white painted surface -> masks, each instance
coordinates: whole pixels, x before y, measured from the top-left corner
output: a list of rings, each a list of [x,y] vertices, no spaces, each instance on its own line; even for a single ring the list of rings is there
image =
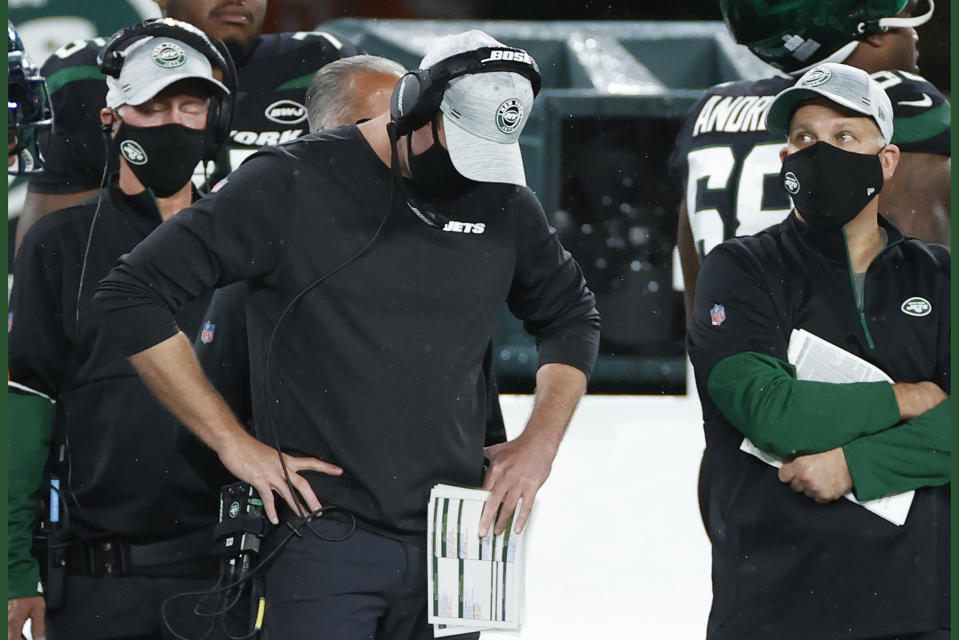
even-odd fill
[[[553,466],[552,474],[540,493],[529,545],[526,621],[520,632],[485,632],[483,640],[565,640],[615,637],[702,639],[711,598],[709,544],[698,512],[697,479],[704,442],[698,398],[692,397],[587,396],[580,405]],[[530,396],[503,396],[502,402],[509,438],[517,436],[530,412]]]

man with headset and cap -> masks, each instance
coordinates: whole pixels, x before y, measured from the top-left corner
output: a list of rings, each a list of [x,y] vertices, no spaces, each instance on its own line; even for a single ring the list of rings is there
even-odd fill
[[[706,445],[701,476],[700,507],[713,548],[713,603],[706,637],[716,640],[728,638],[945,640],[949,638],[950,584],[950,255],[948,248],[906,236],[879,214],[879,193],[894,174],[899,157],[889,97],[876,80],[860,68],[826,62],[805,73],[794,86],[778,93],[768,112],[767,128],[786,137],[780,180],[796,204],[786,220],[755,235],[728,240],[711,251],[700,274],[688,344],[703,408]],[[882,369],[894,382],[836,383],[799,378],[788,348],[793,330],[804,330]],[[906,521],[899,526],[842,497],[850,491],[860,500],[868,500],[915,490]],[[784,459],[779,470],[742,450],[745,435],[761,450]]]
[[[387,110],[396,82],[407,72],[403,66],[391,60],[372,55],[357,55],[334,61],[320,68],[314,75],[307,91],[305,105],[309,115],[310,130],[314,133],[361,122]],[[201,331],[194,345],[198,358],[211,382],[240,420],[251,425],[249,358],[247,348],[246,321],[244,311],[248,287],[244,281],[216,290],[204,316]],[[486,446],[506,441],[505,426],[499,400],[498,386],[493,369],[493,346],[491,341],[484,359],[484,375],[488,384]]]
[[[677,242],[685,283],[687,314],[692,312],[696,282],[702,260],[713,247],[734,236],[753,234],[784,219],[790,211],[789,195],[779,181],[781,137],[766,128],[763,117],[777,93],[793,85],[801,74],[821,62],[839,62],[868,71],[888,93],[894,112],[896,144],[901,150],[899,168],[879,195],[883,213],[904,232],[931,242],[950,243],[951,105],[938,89],[918,74],[917,29],[933,17],[933,0],[798,0],[784,4],[775,0],[721,0],[719,5],[732,37],[755,55],[780,71],[769,77],[722,83],[709,88],[684,117],[669,163],[671,175],[684,196],[678,215]]]
[[[256,488],[271,523],[286,523],[266,540],[275,555],[265,570],[265,630],[276,639],[312,638],[327,630],[342,638],[428,638],[425,543],[427,499],[434,483],[481,486],[492,491],[480,525],[501,532],[522,498],[515,527],[523,528],[586,382],[597,353],[599,317],[577,264],[559,243],[538,201],[527,187],[518,142],[541,78],[531,57],[476,30],[436,40],[417,70],[400,79],[390,111],[358,125],[314,134],[252,155],[218,191],[162,226],[128,255],[101,284],[95,300],[114,336],[159,398],[216,453],[230,471]],[[248,434],[203,377],[187,339],[173,321],[176,308],[218,285],[249,280],[248,325],[256,438]],[[537,339],[540,360],[534,411],[518,439],[485,449],[490,466],[483,472],[487,388],[481,363],[504,301]],[[334,505],[341,511],[316,519],[308,517]],[[344,511],[356,526],[344,539]]]
[[[99,116],[120,168],[96,196],[43,218],[27,235],[15,262],[8,363],[11,380],[41,392],[56,402],[52,427],[52,446],[11,450],[10,477],[39,478],[46,464],[49,482],[41,491],[50,496],[50,515],[42,514],[48,539],[44,581],[48,638],[161,638],[160,602],[172,594],[210,588],[218,572],[211,554],[218,487],[230,478],[216,459],[155,400],[120,352],[111,344],[91,303],[97,284],[113,265],[163,221],[171,218],[197,198],[190,177],[201,158],[214,156],[229,129],[235,80],[228,52],[191,25],[164,18],[120,31],[101,52],[101,68],[108,74],[106,104]],[[193,618],[193,601],[173,604],[169,622],[180,632],[196,633],[209,627],[208,620]],[[209,298],[201,298],[178,309],[176,320],[188,334],[194,335]],[[19,586],[24,596],[38,597],[34,570]],[[8,632],[18,634],[26,615],[9,615]],[[19,429],[19,415],[10,414],[10,429]],[[8,551],[28,558],[29,547]]]
[[[326,32],[314,31],[262,34],[269,0],[154,0],[163,16],[189,23],[205,32],[209,38],[224,41],[236,65],[239,89],[230,137],[210,171],[211,163],[205,163],[204,168],[209,174],[207,184],[213,185],[259,147],[293,139],[307,132],[304,98],[311,74],[328,62],[356,54],[356,47]],[[104,78],[97,71],[96,55],[105,40],[98,38],[67,43],[47,59],[42,70],[50,82],[51,97],[59,116],[46,149],[47,163],[42,173],[31,178],[26,201],[17,226],[16,247],[32,224],[51,211],[67,207],[96,194],[105,160],[114,168],[115,159],[106,155],[98,133],[98,110],[103,106]]]

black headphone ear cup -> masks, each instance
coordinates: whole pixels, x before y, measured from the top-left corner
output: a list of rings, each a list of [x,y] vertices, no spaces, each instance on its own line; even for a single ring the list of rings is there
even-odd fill
[[[100,72],[113,77],[118,78],[122,69],[123,59],[119,52],[129,41],[141,37],[140,32],[141,25],[135,25],[124,28],[108,40],[98,53],[97,61]]]
[[[401,103],[402,98],[410,89],[408,78],[412,75],[408,72],[399,79],[394,89],[391,98],[390,104],[391,120],[395,123],[399,124],[403,119],[405,111]]]
[[[222,125],[224,106],[222,96],[214,96],[210,98],[209,110],[207,120],[207,130],[209,133],[205,141],[202,161],[206,162],[209,161],[215,161],[224,140],[224,133]]]
[[[208,121],[212,126],[212,132],[204,156],[204,160],[215,160],[221,147],[228,141],[236,104],[237,80],[237,73],[231,55],[223,43],[218,40],[212,40],[213,45],[223,59],[225,65],[223,69],[223,82],[230,91],[230,95],[214,97],[211,102]]]
[[[99,69],[103,74],[115,77],[118,76],[118,72],[116,68],[115,55],[114,51],[111,50],[105,54],[103,59],[99,65]]]
[[[398,136],[406,135],[416,128],[414,124],[418,104],[423,88],[423,75],[418,72],[421,70],[414,70],[403,75],[395,87],[391,99],[391,119],[396,125],[396,132]]]

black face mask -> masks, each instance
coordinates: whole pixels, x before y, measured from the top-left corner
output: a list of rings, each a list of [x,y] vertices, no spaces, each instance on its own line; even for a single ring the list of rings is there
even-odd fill
[[[786,156],[780,174],[785,189],[791,196],[796,208],[806,222],[821,229],[837,229],[849,222],[879,193],[883,184],[882,166],[877,154],[862,154],[846,151],[824,142],[818,142],[806,148]]]
[[[114,139],[114,143],[136,177],[159,197],[169,197],[184,187],[191,178],[196,166],[202,158],[207,131],[188,128],[180,124],[170,124],[154,127],[139,127],[122,122]]]
[[[474,183],[459,173],[454,166],[448,152],[440,143],[437,135],[436,120],[434,119],[432,125],[434,143],[428,150],[416,155],[412,155],[412,145],[409,139],[407,145],[409,166],[413,181],[412,188],[415,194],[428,201],[438,201],[451,199],[464,193]]]

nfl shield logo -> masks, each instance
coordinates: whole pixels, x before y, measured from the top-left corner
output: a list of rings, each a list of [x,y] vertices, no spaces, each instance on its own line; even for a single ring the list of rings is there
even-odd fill
[[[715,304],[710,310],[710,316],[712,325],[715,326],[721,325],[725,321],[726,317],[724,306],[720,304]]]
[[[208,321],[203,324],[200,335],[200,339],[202,343],[207,344],[211,343],[214,339],[215,325],[212,321]]]

